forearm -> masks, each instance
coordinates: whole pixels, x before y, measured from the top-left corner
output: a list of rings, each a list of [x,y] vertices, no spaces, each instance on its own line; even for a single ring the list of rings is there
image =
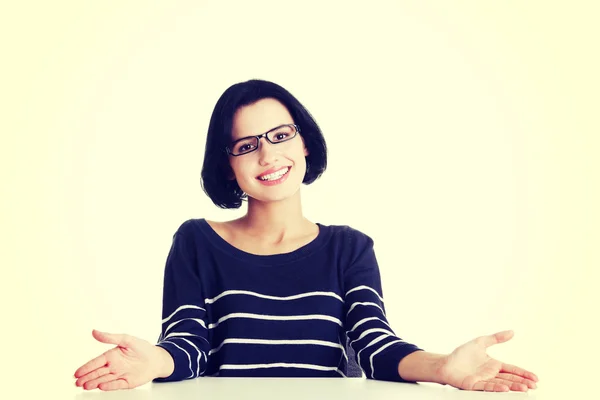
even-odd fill
[[[163,348],[159,346],[154,346],[157,350],[157,366],[156,378],[166,378],[172,375],[174,371],[174,362],[173,358],[169,352]]]
[[[447,356],[448,355],[438,354],[422,351],[416,351],[402,358],[398,366],[398,372],[401,378],[408,381],[432,382],[444,384],[440,376],[440,370]]]

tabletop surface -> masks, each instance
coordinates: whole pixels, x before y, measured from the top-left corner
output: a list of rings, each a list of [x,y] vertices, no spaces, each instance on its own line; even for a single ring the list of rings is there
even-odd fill
[[[504,399],[508,396],[512,399],[537,399],[536,390],[527,392],[491,393],[463,391],[447,386],[427,383],[412,384],[369,380],[361,378],[215,378],[204,377],[186,381],[166,383],[151,383],[135,389],[104,392],[98,390],[88,391],[73,387],[74,400],[118,400],[167,400],[208,399],[212,400],[231,399],[256,399],[265,400],[286,398],[286,400],[305,399],[326,399],[330,400],[343,399],[349,400],[358,399],[422,399]]]

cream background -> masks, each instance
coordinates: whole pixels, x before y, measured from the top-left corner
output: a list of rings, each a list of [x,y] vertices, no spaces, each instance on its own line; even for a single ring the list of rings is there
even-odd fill
[[[324,131],[330,153],[328,170],[318,182],[301,190],[307,218],[326,224],[348,224],[374,238],[389,318],[398,335],[433,352],[446,352],[476,336],[514,328],[516,338],[489,351],[493,356],[535,371],[541,379],[535,398],[558,398],[558,393],[592,388],[598,352],[596,337],[599,251],[598,131],[599,81],[597,10],[593,2],[453,2],[301,2],[292,6],[273,1],[234,2],[70,2],[4,3],[0,8],[1,66],[1,194],[2,334],[5,356],[2,363],[3,390],[42,388],[70,388],[75,368],[110,347],[94,342],[91,328],[133,334],[154,342],[160,329],[162,273],[173,233],[186,218],[232,219],[244,211],[219,211],[201,191],[199,179],[208,120],[219,95],[231,84],[255,77],[275,81],[290,90],[313,114]]]

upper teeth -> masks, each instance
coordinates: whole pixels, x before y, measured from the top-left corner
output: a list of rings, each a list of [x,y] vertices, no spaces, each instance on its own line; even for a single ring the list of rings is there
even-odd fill
[[[272,180],[277,179],[289,171],[289,167],[285,167],[285,168],[270,174],[261,176],[259,179],[264,180]]]

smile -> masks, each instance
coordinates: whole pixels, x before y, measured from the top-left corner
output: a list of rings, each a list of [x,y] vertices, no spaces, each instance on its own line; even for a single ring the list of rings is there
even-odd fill
[[[270,174],[264,175],[256,178],[262,183],[267,184],[275,184],[282,183],[287,177],[291,168],[292,167],[285,167],[283,168]]]

